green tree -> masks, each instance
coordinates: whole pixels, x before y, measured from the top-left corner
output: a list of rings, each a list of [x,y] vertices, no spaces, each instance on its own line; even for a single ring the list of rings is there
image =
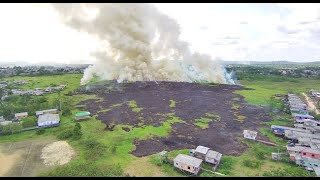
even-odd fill
[[[29,116],[31,117],[28,117],[21,119],[22,125],[23,128],[34,127],[37,125],[37,118],[33,116]]]

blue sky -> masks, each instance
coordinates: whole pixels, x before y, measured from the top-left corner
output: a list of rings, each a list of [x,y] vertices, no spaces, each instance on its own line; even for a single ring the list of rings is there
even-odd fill
[[[219,57],[224,60],[253,61],[271,61],[284,60],[300,62],[320,60],[320,4],[296,4],[292,3],[288,4],[259,3],[245,4],[214,3],[210,4],[173,4],[161,3],[159,4],[154,4],[160,11],[176,20],[182,29],[180,38],[190,43],[191,50],[209,54],[213,57]],[[12,61],[19,60],[33,62],[47,61],[65,63],[78,63],[85,59],[92,60],[90,53],[95,50],[96,46],[97,40],[87,34],[81,33],[62,24],[56,13],[50,4],[0,4],[0,20],[1,24],[0,33],[0,61]]]

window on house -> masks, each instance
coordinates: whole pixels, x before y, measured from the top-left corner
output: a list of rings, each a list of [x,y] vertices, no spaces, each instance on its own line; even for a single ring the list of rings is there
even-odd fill
[[[317,163],[316,165],[315,163],[314,166],[318,167]]]
[[[189,171],[190,170],[190,166],[188,166]]]
[[[312,158],[313,157],[316,155],[312,154]]]
[[[306,153],[303,153],[303,155],[306,155]]]

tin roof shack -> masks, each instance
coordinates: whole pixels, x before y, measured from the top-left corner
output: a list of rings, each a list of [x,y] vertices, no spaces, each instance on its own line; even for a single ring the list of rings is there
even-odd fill
[[[80,112],[76,114],[75,115],[75,120],[78,121],[88,119],[91,117],[91,113],[89,112]]]
[[[292,116],[296,119],[302,120],[307,119],[312,119],[313,121],[314,117],[310,115],[302,114],[293,113]]]
[[[198,146],[194,151],[194,155],[195,157],[200,159],[205,160],[206,156],[206,155],[208,152],[210,148],[202,146]]]
[[[5,126],[12,123],[12,121],[1,121],[0,124],[1,126]]]
[[[20,120],[25,117],[28,117],[28,112],[24,112],[20,113],[16,113],[15,116],[15,120]]]
[[[287,127],[285,126],[271,125],[271,130],[272,130],[274,134],[282,135],[286,135],[286,132],[285,132],[287,129],[288,133],[291,133],[291,131],[296,132],[312,133],[310,131],[302,129]]]
[[[201,168],[201,163],[202,165],[203,160],[197,158],[182,154],[179,154],[174,160],[174,167],[175,167],[181,170],[186,171],[195,175],[197,175],[199,172]]]
[[[39,115],[37,123],[38,125],[38,127],[47,127],[58,126],[60,121],[60,119],[59,114],[42,114],[44,115]]]
[[[54,114],[58,113],[58,110],[56,109],[50,109],[46,110],[36,111],[36,116],[42,115],[45,114]]]
[[[256,131],[244,130],[243,132],[244,138],[252,140],[256,140],[257,134],[257,132]]]
[[[213,164],[213,169],[215,172],[215,170],[218,166],[220,162],[222,155],[221,153],[211,150],[210,149],[206,155],[205,159],[205,163],[206,162]]]

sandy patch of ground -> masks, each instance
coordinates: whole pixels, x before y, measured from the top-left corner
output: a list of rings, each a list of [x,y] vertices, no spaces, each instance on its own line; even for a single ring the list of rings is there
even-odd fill
[[[311,110],[315,110],[316,115],[317,114],[320,114],[319,110],[318,110],[310,98],[304,93],[301,93],[304,95],[307,102],[308,108]]]
[[[49,144],[42,149],[41,160],[42,158],[44,160],[44,164],[47,165],[51,166],[54,165],[63,165],[68,163],[72,158],[74,154],[74,151],[70,145],[65,141],[59,141]]]
[[[165,173],[164,175],[161,171],[161,168],[154,164],[153,164],[149,161],[149,157],[145,156],[145,157],[138,158],[138,159],[129,164],[126,168],[125,173],[126,173],[132,176],[139,177],[165,177]]]
[[[9,154],[4,153],[0,152],[0,176],[6,176],[6,175],[11,169],[14,165],[17,160],[20,159],[21,155],[21,153],[17,152]]]

